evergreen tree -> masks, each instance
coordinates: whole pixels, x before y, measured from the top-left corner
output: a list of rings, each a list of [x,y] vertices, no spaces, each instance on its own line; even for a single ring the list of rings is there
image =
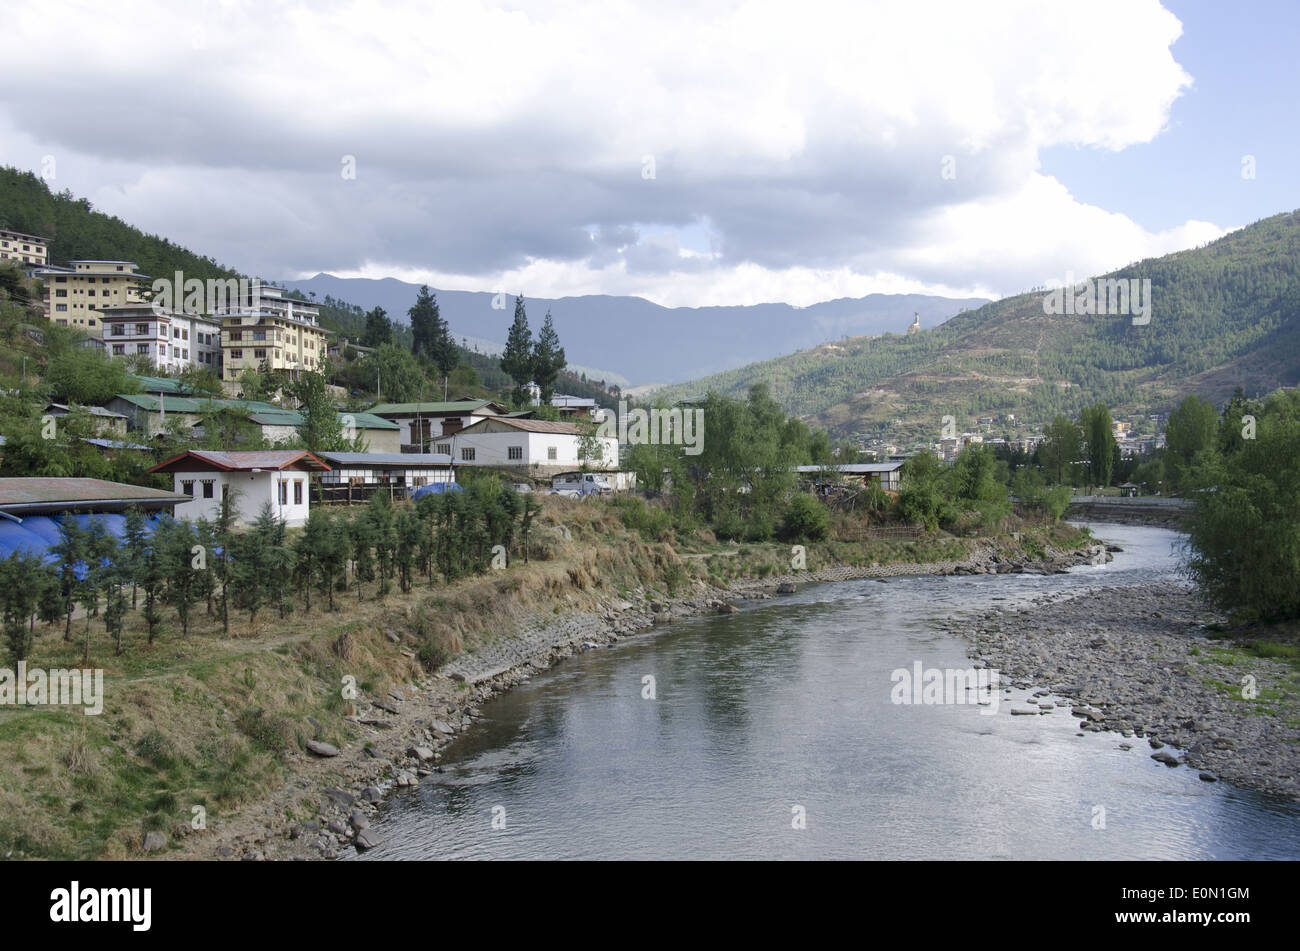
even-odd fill
[[[387,317],[384,309],[377,306],[366,314],[365,321],[365,330],[361,340],[361,345],[366,347],[375,348],[392,343],[392,323]]]
[[[533,349],[532,360],[532,374],[533,380],[541,390],[541,404],[549,407],[554,391],[555,382],[559,374],[567,365],[565,353],[554,328],[551,314],[548,310]]]
[[[416,302],[408,311],[412,335],[412,352],[417,356],[432,357],[436,327],[440,317],[435,299],[427,285],[422,285],[417,294]]]
[[[27,552],[19,551],[0,562],[0,612],[6,645],[15,663],[25,660],[31,650],[32,640],[30,620],[38,605],[42,588],[38,580],[45,572],[40,558]]]
[[[1080,423],[1087,455],[1089,479],[1093,486],[1104,487],[1110,484],[1114,465],[1118,457],[1118,447],[1114,438],[1111,414],[1107,405],[1099,403],[1082,411]]]
[[[57,521],[58,541],[50,547],[50,552],[57,560],[58,574],[64,605],[65,626],[64,641],[71,641],[71,623],[73,611],[79,592],[79,574],[84,571],[85,551],[85,539],[79,521],[70,513]]]
[[[298,402],[304,421],[301,431],[301,437],[308,450],[313,452],[330,451],[345,451],[351,448],[351,443],[345,436],[342,421],[327,392],[324,376],[320,373],[309,372],[301,374],[291,385],[291,393]]]
[[[193,525],[187,521],[174,521],[164,536],[161,554],[162,567],[168,583],[162,597],[175,608],[182,627],[182,635],[187,637],[191,606],[197,600],[200,572],[195,566],[193,549],[199,545],[198,535]]]
[[[532,378],[534,357],[531,332],[529,328],[523,299],[521,295],[516,297],[513,323],[509,330],[499,367],[515,382],[512,399],[516,406],[524,405],[525,395],[523,388]]]

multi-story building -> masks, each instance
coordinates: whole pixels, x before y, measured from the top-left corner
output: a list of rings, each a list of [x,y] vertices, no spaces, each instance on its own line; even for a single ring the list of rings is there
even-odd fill
[[[147,276],[139,273],[135,262],[117,261],[78,260],[69,262],[69,267],[47,266],[36,269],[34,273],[45,285],[45,306],[47,318],[54,323],[77,327],[94,337],[102,337],[103,308],[143,302]]]
[[[16,260],[25,264],[43,267],[48,264],[48,251],[46,239],[36,236],[0,228],[0,260]]]
[[[326,332],[318,323],[319,310],[316,305],[285,296],[283,289],[256,284],[249,289],[248,296],[225,306],[216,315],[222,321],[223,379],[234,381],[247,369],[287,370],[293,377],[305,372],[320,372],[326,358]]]
[[[221,323],[217,319],[165,309],[157,309],[147,302],[106,308],[101,312],[103,323],[103,338],[109,355],[115,357],[145,356],[158,368],[167,371],[179,372],[190,366],[211,369],[221,376]]]

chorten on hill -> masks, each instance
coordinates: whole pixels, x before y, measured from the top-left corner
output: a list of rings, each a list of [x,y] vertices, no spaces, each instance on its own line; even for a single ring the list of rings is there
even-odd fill
[[[909,334],[917,332],[921,330],[919,318],[919,313],[914,313],[914,319],[911,325],[908,327],[906,332]]]

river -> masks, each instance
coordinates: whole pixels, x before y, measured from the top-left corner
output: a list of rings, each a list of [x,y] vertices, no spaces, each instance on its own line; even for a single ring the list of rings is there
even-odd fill
[[[1174,575],[1179,535],[1161,528],[1093,525],[1096,536],[1124,547],[1106,567],[1080,567],[1065,575],[919,577],[813,585],[795,595],[753,603],[739,614],[678,621],[603,649],[577,655],[482,706],[484,719],[446,748],[442,771],[390,799],[373,825],[386,844],[356,859],[557,858],[582,859],[1251,859],[1300,857],[1300,806],[1223,783],[1201,783],[1195,770],[1160,766],[1140,738],[1125,752],[1116,733],[1079,733],[1067,710],[1036,717],[1011,716],[1007,709],[1029,691],[1014,689],[994,716],[975,704],[913,705],[891,703],[891,672],[901,668],[969,668],[966,642],[938,629],[936,619],[1056,593]]]

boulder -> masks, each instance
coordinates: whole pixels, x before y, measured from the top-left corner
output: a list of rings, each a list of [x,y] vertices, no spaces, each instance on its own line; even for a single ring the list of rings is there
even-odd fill
[[[165,847],[166,841],[165,837],[161,832],[155,831],[149,831],[143,838],[142,848],[145,853],[157,851]]]
[[[306,743],[306,747],[309,752],[321,757],[334,757],[339,755],[339,749],[331,744],[321,741],[315,740],[311,740]]]

